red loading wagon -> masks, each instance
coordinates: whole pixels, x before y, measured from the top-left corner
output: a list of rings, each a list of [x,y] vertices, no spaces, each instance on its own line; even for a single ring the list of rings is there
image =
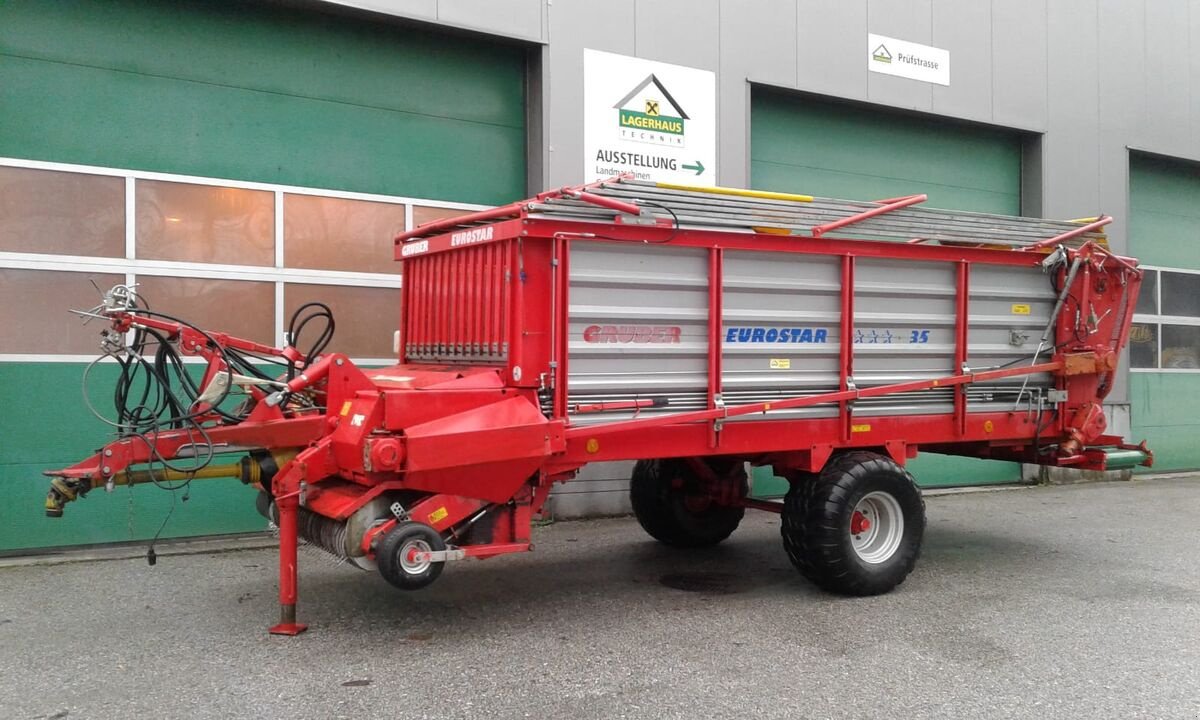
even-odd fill
[[[259,489],[259,508],[279,526],[281,621],[271,632],[296,634],[296,552],[299,539],[380,574],[399,589],[420,589],[437,578],[447,561],[531,550],[530,525],[555,483],[569,480],[588,462],[635,459],[630,500],[646,532],[668,545],[690,547],[717,544],[735,530],[747,507],[781,513],[784,548],[797,569],[823,589],[856,596],[887,592],[912,571],[925,527],[924,504],[905,463],[920,451],[1097,470],[1151,463],[1150,452],[1107,433],[1101,402],[1112,387],[1142,276],[1134,261],[1109,252],[1102,231],[1110,218],[1065,222],[919,208],[924,196],[862,202],[719,188],[694,188],[616,178],[421,227],[395,239],[404,277],[398,365],[364,371],[342,354],[324,352],[333,328],[326,307],[306,305],[294,319],[288,347],[272,348],[199,328],[146,308],[130,288],[115,288],[91,314],[110,320],[104,351],[122,363],[114,441],[80,464],[54,471],[45,509],[57,517],[66,503],[96,487],[234,476]],[[746,465],[769,466],[792,484],[782,503],[749,498]],[[208,361],[200,381],[184,379],[180,359],[190,354]]]

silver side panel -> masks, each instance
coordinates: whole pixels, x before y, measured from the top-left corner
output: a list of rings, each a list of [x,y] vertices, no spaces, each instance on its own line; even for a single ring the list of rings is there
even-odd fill
[[[951,263],[921,263],[899,260],[858,259],[855,264],[854,343],[853,380],[859,389],[902,382],[933,379],[954,373],[954,349],[956,278],[955,266]],[[950,412],[954,407],[950,394],[918,393],[908,396],[891,396],[855,405],[855,414],[861,416]]]
[[[568,370],[569,405],[647,398],[671,398],[670,405],[642,412],[674,412],[706,406],[707,375],[708,263],[706,250],[686,248],[635,247],[619,243],[574,242],[570,254]],[[608,412],[579,415],[579,421],[619,419],[629,413]],[[695,399],[691,404],[683,402],[688,396]]]
[[[722,382],[724,403],[732,405],[835,391],[838,387],[839,373],[841,258],[830,256],[803,256],[790,254],[728,251],[724,257],[724,276],[722,354]],[[771,417],[826,417],[836,415],[836,405],[770,412]]]
[[[1026,268],[974,265],[971,270],[969,299],[968,364],[978,370],[993,367],[1028,363],[1050,319],[1056,297],[1048,276],[1038,271]],[[1053,378],[1046,374],[1008,378],[972,388],[978,394],[969,396],[968,409],[972,411],[994,411],[1013,408],[1020,387],[1027,377],[1029,388],[1053,388]],[[1043,349],[1041,360],[1046,361],[1053,350]],[[980,391],[990,390],[990,397],[984,397]]]
[[[569,402],[575,423],[608,422],[635,416],[631,409],[576,413],[578,405],[656,399],[666,404],[637,410],[637,416],[708,408],[707,383],[708,262],[706,250],[576,241],[570,256]],[[729,406],[837,391],[839,382],[841,257],[727,250],[725,254],[721,347],[723,400]],[[960,371],[954,366],[957,264],[862,258],[855,262],[853,381],[860,388],[943,377]],[[1055,298],[1047,277],[1035,269],[975,265],[971,269],[969,300],[968,367],[977,371],[1029,360],[1047,323]],[[908,415],[952,412],[954,390],[941,388],[857,401],[855,416]],[[968,411],[1012,409],[1023,377],[968,387]],[[834,417],[835,404],[767,413],[772,418]],[[1030,378],[1030,388],[1052,387],[1049,375]]]

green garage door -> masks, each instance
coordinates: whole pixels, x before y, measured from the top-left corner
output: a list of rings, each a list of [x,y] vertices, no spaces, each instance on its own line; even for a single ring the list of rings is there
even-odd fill
[[[1014,133],[830,102],[755,88],[752,97],[751,134],[751,181],[753,188],[824,196],[871,200],[921,193],[929,195],[926,206],[1019,215],[1022,138]],[[908,466],[921,484],[927,486],[969,485],[1018,481],[1019,464],[923,454]],[[787,488],[783,480],[764,481],[756,483],[757,494],[780,493]]]
[[[1196,241],[1200,220],[1200,165],[1136,154],[1130,157],[1130,252],[1144,264],[1157,269],[1147,269],[1131,338],[1130,367],[1130,390],[1132,433],[1134,440],[1147,439],[1155,453],[1155,466],[1150,471],[1199,469],[1200,461],[1200,416],[1195,408],[1200,397],[1200,253]]]
[[[0,157],[466,203],[498,204],[526,196],[525,48],[321,13],[311,4],[214,0],[8,0],[0,4]],[[47,485],[39,472],[79,461],[104,441],[110,430],[91,417],[80,401],[80,356],[18,355],[10,336],[0,366],[0,518],[0,552],[39,547],[141,539],[153,536],[172,507],[163,536],[186,536],[262,529],[251,494],[235,482],[211,481],[177,497],[148,486],[72,504],[63,520],[44,519],[41,508]],[[76,206],[83,202],[63,189],[84,187],[76,176],[33,170],[23,196],[0,191],[1,249],[37,253],[94,254],[65,238],[50,239],[47,246],[18,226],[29,213],[16,200],[52,186]],[[118,258],[124,255],[123,184],[90,182],[86,202],[113,208],[90,214],[88,233],[115,237]],[[318,227],[309,217],[341,217],[323,229],[331,238],[371,221],[360,214],[338,215],[341,200],[323,198],[297,207],[309,229]],[[0,299],[11,300],[16,277],[36,288],[37,278],[0,260]],[[108,410],[114,373],[110,364],[93,373],[94,403]],[[39,318],[69,318],[55,298],[35,309]],[[272,292],[265,282],[241,282],[265,298],[269,339]],[[232,232],[217,221],[203,237],[218,245]],[[269,193],[241,192],[256,204],[266,194],[264,214],[273,218]],[[244,261],[270,270],[270,222],[266,223],[267,261]],[[325,286],[287,286],[296,296]],[[119,267],[107,270],[102,282],[123,277]],[[336,252],[325,250],[321,262],[341,262]],[[84,272],[63,287],[87,282]],[[87,215],[73,206],[63,217]],[[146,193],[170,191],[147,184]],[[395,223],[394,210],[379,223]],[[50,224],[52,209],[37,219]],[[348,299],[357,288],[340,288]]]

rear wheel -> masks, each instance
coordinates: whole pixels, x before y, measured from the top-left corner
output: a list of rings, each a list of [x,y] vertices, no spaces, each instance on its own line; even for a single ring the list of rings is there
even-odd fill
[[[414,590],[426,587],[440,576],[445,562],[420,559],[420,553],[446,550],[445,542],[432,527],[416,522],[401,522],[384,535],[377,548],[375,558],[380,573],[391,585],[404,590]]]
[[[631,479],[630,497],[635,515],[648,534],[665,544],[677,547],[701,547],[717,544],[729,536],[738,526],[744,515],[744,508],[739,505],[722,504],[715,491],[725,488],[725,498],[737,500],[745,496],[747,489],[747,479],[742,463],[737,461],[711,461],[707,463],[712,474],[697,472],[686,459],[644,460],[636,463]]]
[[[918,557],[925,526],[924,501],[910,474],[889,458],[872,452],[858,451],[835,456],[820,474],[793,484],[785,499],[781,529],[785,550],[792,562],[806,578],[825,590],[842,594],[864,596],[886,593],[901,583],[912,571]]]

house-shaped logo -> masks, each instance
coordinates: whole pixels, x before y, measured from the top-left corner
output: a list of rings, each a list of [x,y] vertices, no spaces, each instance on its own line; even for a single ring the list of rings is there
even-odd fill
[[[880,44],[872,53],[872,60],[883,63],[891,63],[893,58],[891,54],[884,44]]]
[[[650,74],[612,107],[618,110],[617,119],[622,139],[676,147],[684,147],[686,113],[656,75]]]

